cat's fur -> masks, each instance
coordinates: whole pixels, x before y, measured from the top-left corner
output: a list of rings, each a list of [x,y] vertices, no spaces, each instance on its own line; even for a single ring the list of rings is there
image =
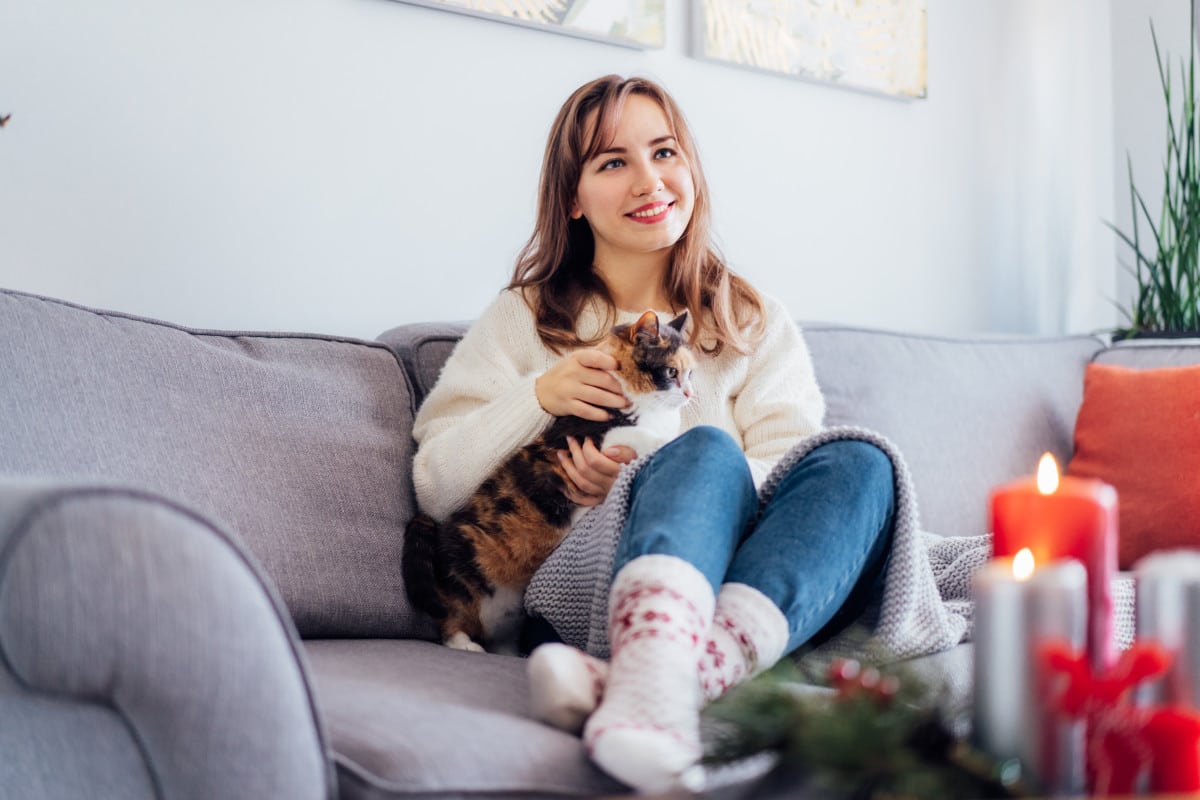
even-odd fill
[[[691,396],[692,356],[680,333],[686,320],[686,312],[662,327],[655,312],[647,311],[634,323],[615,327],[598,347],[614,356],[619,364],[613,374],[618,378],[631,405],[613,412],[610,421],[596,422],[572,416],[557,417],[545,434],[514,453],[483,482],[464,507],[440,525],[426,515],[419,515],[407,526],[402,565],[406,590],[414,606],[432,616],[439,624],[444,644],[458,649],[515,651],[525,590],[534,574],[585,509],[572,504],[565,493],[572,485],[556,454],[568,448],[567,437],[591,438],[599,449],[625,444],[644,456],[679,433],[681,409]]]

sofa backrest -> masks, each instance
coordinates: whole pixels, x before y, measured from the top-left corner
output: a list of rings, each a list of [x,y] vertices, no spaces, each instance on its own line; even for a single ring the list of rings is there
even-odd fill
[[[1193,366],[1200,363],[1200,337],[1196,338],[1158,338],[1127,340],[1118,342],[1096,355],[1094,360],[1096,363],[1140,369]]]
[[[987,532],[988,497],[993,486],[1034,471],[1041,455],[1050,450],[1064,467],[1071,453],[1074,421],[1081,399],[1084,368],[1105,343],[1095,336],[1039,337],[944,337],[904,334],[819,323],[801,325],[827,404],[827,425],[864,425],[889,437],[903,451],[915,482],[923,528],[945,535],[974,535]],[[428,323],[397,327],[379,337],[397,350],[410,371],[418,401],[434,386],[443,363],[467,327],[462,323]]]
[[[452,351],[469,327],[468,322],[424,322],[400,325],[379,335],[378,340],[386,344],[396,352],[408,372],[413,389],[415,403],[418,408],[439,377],[442,368]]]
[[[413,398],[405,372],[390,349],[377,343],[300,334],[205,331],[86,308],[18,292],[0,291],[0,478],[32,476],[138,485],[181,501],[239,536],[277,585],[303,636],[430,636],[429,621],[413,612],[404,594],[400,568],[401,536],[413,510],[411,478]]]
[[[1074,421],[1081,403],[1085,365],[1105,344],[1100,338],[1087,335],[1056,337],[1004,336],[951,337],[905,334],[824,324],[807,324],[803,330],[827,404],[827,425],[862,425],[886,435],[900,448],[913,476],[923,529],[951,537],[988,533],[988,500],[993,487],[1020,476],[1034,473],[1042,453],[1051,452],[1063,470],[1072,452]]]

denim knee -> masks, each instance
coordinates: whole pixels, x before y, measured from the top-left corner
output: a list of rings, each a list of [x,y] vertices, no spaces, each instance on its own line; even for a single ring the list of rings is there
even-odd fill
[[[894,471],[890,456],[873,443],[859,440],[837,440],[819,446],[812,451],[822,457],[832,459],[846,475],[860,477],[862,486],[877,486],[890,488],[894,482]]]
[[[731,457],[735,456],[744,458],[744,454],[741,448],[729,433],[717,427],[708,425],[702,425],[687,430],[665,446],[688,450],[696,454],[712,457],[723,453]]]

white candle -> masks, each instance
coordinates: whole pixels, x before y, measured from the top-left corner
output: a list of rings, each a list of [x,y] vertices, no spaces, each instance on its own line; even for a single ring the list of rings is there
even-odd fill
[[[1012,558],[994,559],[977,572],[972,583],[975,602],[974,631],[974,679],[973,730],[977,745],[998,759],[1017,758],[1046,793],[1080,793],[1085,788],[1082,723],[1061,718],[1053,711],[1049,698],[1051,679],[1036,657],[1039,643],[1058,640],[1079,651],[1085,647],[1087,618],[1087,573],[1082,563],[1071,558],[1033,569],[1032,554],[1025,550]]]
[[[1200,620],[1200,552],[1192,550],[1162,551],[1146,556],[1134,565],[1137,599],[1136,622],[1137,638],[1158,642],[1172,657],[1171,667],[1163,678],[1141,687],[1137,693],[1140,704],[1178,704],[1200,709],[1200,634],[1194,621]]]

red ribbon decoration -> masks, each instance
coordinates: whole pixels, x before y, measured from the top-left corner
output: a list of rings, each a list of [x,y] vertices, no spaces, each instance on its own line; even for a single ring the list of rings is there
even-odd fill
[[[1139,774],[1149,768],[1152,792],[1200,792],[1200,715],[1189,709],[1166,706],[1139,708],[1131,704],[1130,692],[1141,682],[1164,675],[1171,663],[1171,655],[1155,642],[1136,642],[1111,669],[1093,673],[1086,653],[1075,651],[1063,641],[1047,642],[1040,649],[1041,662],[1051,671],[1065,676],[1063,688],[1053,700],[1055,708],[1067,717],[1085,720],[1087,772],[1090,791],[1099,796],[1133,794]]]

